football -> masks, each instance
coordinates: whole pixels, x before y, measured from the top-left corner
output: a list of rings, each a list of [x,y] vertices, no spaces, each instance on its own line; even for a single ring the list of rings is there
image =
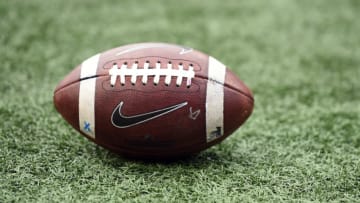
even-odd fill
[[[188,47],[164,43],[138,43],[119,47],[95,55],[85,60],[72,71],[57,85],[53,97],[55,108],[70,125],[90,140],[107,149],[116,153],[128,156],[142,158],[170,158],[194,154],[220,142],[242,125],[252,113],[254,102],[253,94],[241,80],[223,64],[213,57]]]

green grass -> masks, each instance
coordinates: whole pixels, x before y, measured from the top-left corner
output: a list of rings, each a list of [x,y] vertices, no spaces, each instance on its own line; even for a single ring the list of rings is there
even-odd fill
[[[326,202],[331,201],[360,202],[360,2],[356,0],[252,1],[132,1],[86,1],[0,0],[0,202],[108,202],[251,202],[255,201],[274,202]],[[170,163],[148,163],[123,159],[88,141],[68,125],[54,109],[52,101],[53,90],[57,83],[76,65],[91,55],[120,45],[145,41],[161,41],[181,44],[195,48],[210,54],[222,61],[236,72],[254,92],[256,102],[253,114],[245,125],[221,144],[207,150],[195,157]]]

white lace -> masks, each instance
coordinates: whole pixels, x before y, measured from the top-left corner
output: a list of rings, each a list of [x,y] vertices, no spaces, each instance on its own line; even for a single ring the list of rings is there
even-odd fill
[[[176,81],[176,85],[179,86],[181,85],[183,78],[186,78],[186,84],[188,88],[191,84],[191,80],[195,75],[192,64],[189,66],[188,70],[184,70],[183,64],[178,64],[178,69],[173,69],[172,63],[167,63],[167,68],[161,68],[161,63],[157,62],[154,69],[149,69],[149,62],[145,62],[142,69],[138,69],[138,63],[134,62],[129,69],[127,63],[123,63],[119,68],[117,64],[114,64],[112,68],[109,71],[109,75],[112,75],[110,80],[111,86],[115,86],[117,78],[119,75],[121,85],[125,85],[125,76],[131,76],[131,83],[134,85],[136,82],[138,76],[142,76],[142,82],[144,85],[147,84],[148,78],[150,76],[154,76],[154,85],[158,84],[161,77],[165,76],[165,84],[170,85],[172,77],[177,77]]]

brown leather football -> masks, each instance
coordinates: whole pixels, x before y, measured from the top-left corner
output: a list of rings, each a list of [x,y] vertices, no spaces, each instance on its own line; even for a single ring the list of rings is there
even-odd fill
[[[254,102],[253,96],[251,92],[240,79],[220,62],[212,57],[188,47],[163,43],[138,43],[115,48],[93,56],[83,62],[78,66],[59,83],[54,92],[54,103],[57,110],[73,127],[90,140],[116,153],[143,158],[169,158],[196,153],[209,147],[221,141],[237,129],[252,113]]]

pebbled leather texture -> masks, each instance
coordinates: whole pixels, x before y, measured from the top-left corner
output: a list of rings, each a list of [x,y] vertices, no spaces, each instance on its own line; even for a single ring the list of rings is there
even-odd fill
[[[208,62],[209,56],[198,51],[176,45],[161,43],[141,43],[115,48],[100,54],[96,75],[95,98],[95,115],[96,137],[92,138],[81,132],[79,124],[79,111],[78,106],[80,81],[89,78],[80,78],[81,64],[77,67],[59,83],[54,92],[54,103],[57,110],[76,130],[94,142],[114,152],[136,157],[163,158],[181,156],[198,152],[220,142],[242,125],[252,113],[254,103],[253,94],[249,89],[236,75],[226,68],[225,81],[223,85],[224,97],[223,106],[223,136],[210,142],[206,142],[206,124],[205,120],[206,104],[206,90],[208,81]],[[118,80],[114,86],[110,86],[110,78],[109,71],[114,63],[121,64],[126,62],[129,66],[136,62],[140,65],[148,61],[151,68],[155,67],[156,62],[161,61],[161,68],[166,68],[166,63],[171,62],[176,69],[176,64],[183,64],[186,70],[190,64],[194,67],[195,75],[189,88],[184,82],[180,86],[176,86],[176,77],[172,77],[170,85],[165,84],[165,77],[161,77],[158,84],[154,86],[153,77],[149,77],[146,86],[141,81],[141,76],[138,76],[136,82],[132,85],[130,77],[126,77],[124,86]],[[136,115],[186,102],[186,105],[167,114],[137,125],[127,128],[116,128],[111,121],[112,114],[121,101],[125,104],[121,110],[124,115]]]

